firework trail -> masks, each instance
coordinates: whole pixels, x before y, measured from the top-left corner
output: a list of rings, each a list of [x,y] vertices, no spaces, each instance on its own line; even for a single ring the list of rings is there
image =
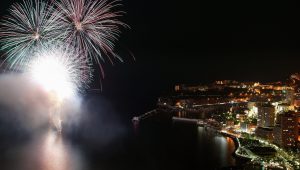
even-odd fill
[[[55,9],[53,4],[38,0],[25,0],[21,3],[15,3],[9,10],[10,14],[4,18],[0,24],[1,27],[0,32],[0,36],[1,50],[4,51],[11,66],[22,63],[28,56],[31,56],[33,51],[39,50],[39,48],[44,46],[48,43],[52,43],[52,42],[57,40],[63,38],[63,34],[61,33],[62,25],[59,21],[60,15]]]
[[[122,15],[122,11],[114,11],[115,8],[120,5],[119,1],[115,1],[109,2],[106,0],[60,0],[55,3],[59,12],[63,15],[60,22],[64,27],[61,31],[62,37],[66,38],[65,42],[70,45],[73,46],[79,50],[81,54],[85,56],[88,61],[92,63],[95,62],[99,65],[101,70],[102,76],[105,76],[102,68],[101,63],[105,61],[106,56],[113,65],[113,59],[123,60],[114,52],[114,42],[118,39],[120,32],[120,27],[127,27],[127,25],[117,19]]]

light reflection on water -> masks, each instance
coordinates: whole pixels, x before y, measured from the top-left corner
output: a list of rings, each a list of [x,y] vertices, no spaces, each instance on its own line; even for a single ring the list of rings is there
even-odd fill
[[[215,165],[219,163],[219,167],[223,167],[232,166],[236,165],[236,161],[234,157],[233,158],[233,154],[235,150],[235,145],[234,141],[230,138],[229,137],[225,137],[216,133],[214,130],[209,130],[211,129],[206,130],[202,127],[198,127],[198,136],[199,140],[198,141],[202,148],[207,148],[203,150],[206,150],[212,152],[213,157],[215,157]]]
[[[65,140],[64,140],[62,136],[54,131],[50,130],[48,132],[35,138],[32,143],[20,149],[21,152],[20,163],[16,169],[45,170],[82,170],[87,169],[84,167],[84,163],[83,158],[78,149],[71,145]]]
[[[45,170],[65,170],[70,169],[70,156],[66,147],[63,142],[61,135],[57,134],[53,132],[49,132],[46,136],[42,144],[40,153],[41,153],[40,159],[39,161],[41,164],[41,168]]]
[[[216,136],[214,137],[214,141],[217,147],[218,146],[220,147],[218,148],[217,148],[219,152],[219,156],[221,161],[221,165],[224,166],[235,165],[235,159],[232,159],[232,155],[235,150],[235,145],[232,139],[228,137],[220,136]]]

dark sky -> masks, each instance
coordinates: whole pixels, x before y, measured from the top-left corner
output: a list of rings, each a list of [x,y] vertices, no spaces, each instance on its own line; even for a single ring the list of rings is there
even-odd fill
[[[171,88],[176,83],[194,83],[211,81],[217,79],[226,79],[272,81],[285,79],[291,73],[300,71],[300,29],[299,25],[300,9],[296,4],[250,4],[221,3],[215,2],[202,4],[197,1],[151,0],[126,0],[125,7],[127,14],[124,20],[132,26],[122,38],[121,42],[133,52],[136,58],[136,63],[129,62],[121,66],[114,67],[112,72],[107,77],[105,84],[107,88],[119,89],[121,91],[135,88],[145,96],[137,95],[141,98],[154,95],[158,95]]]
[[[172,88],[175,83],[188,83],[207,82],[217,79],[228,79],[269,81],[285,79],[291,73],[299,71],[300,53],[300,28],[299,24],[300,14],[300,7],[296,4],[283,4],[283,2],[277,4],[247,3],[238,4],[225,2],[200,3],[200,1],[158,0],[123,0],[123,8],[127,13],[122,19],[131,26],[131,29],[125,30],[119,42],[120,48],[119,53],[127,62],[110,67],[109,63],[105,65],[106,77],[103,83],[103,95],[120,103],[130,101],[129,107],[139,103],[155,102],[157,96]],[[12,0],[1,1],[1,12],[5,11]],[[132,60],[127,49],[134,54],[136,61]]]
[[[126,42],[137,58],[137,65],[142,65],[149,72],[171,82],[198,82],[216,79],[265,80],[277,80],[283,78],[292,72],[299,71],[298,65],[300,49],[299,18],[299,8],[294,4],[228,4],[227,2],[222,4],[215,2],[207,4],[197,2],[166,0],[162,1],[158,0],[127,0],[126,5],[128,14],[125,19],[132,27],[129,36],[123,36]]]

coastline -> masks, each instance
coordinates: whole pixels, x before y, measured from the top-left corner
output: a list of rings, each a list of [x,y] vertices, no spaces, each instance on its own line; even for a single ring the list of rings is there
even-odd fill
[[[228,137],[229,137],[234,141],[235,147],[235,151],[232,153],[234,157],[244,160],[252,161],[251,160],[251,158],[247,157],[237,153],[238,151],[241,147],[241,145],[237,137],[227,133],[220,131],[217,132],[223,136]]]
[[[202,120],[196,119],[182,118],[174,117],[173,115],[172,120],[174,122],[179,122],[194,123],[201,127],[213,129],[215,132],[225,137],[228,137],[232,139],[235,145],[235,149],[233,153],[232,154],[235,158],[239,158],[239,159],[247,161],[250,161],[255,158],[250,156],[240,154],[238,153],[241,149],[245,150],[246,149],[242,147],[239,141],[238,137],[235,137],[237,136],[225,132],[212,126],[207,126],[203,124],[204,121]],[[202,123],[198,123],[201,122],[203,122]]]

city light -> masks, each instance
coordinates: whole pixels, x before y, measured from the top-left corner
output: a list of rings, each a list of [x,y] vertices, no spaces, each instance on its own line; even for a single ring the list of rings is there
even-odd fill
[[[229,136],[236,140],[238,144],[235,154],[241,157],[249,158],[254,165],[259,162],[266,168],[282,168],[284,167],[288,169],[299,166],[300,156],[300,152],[294,152],[288,153],[288,150],[295,149],[300,147],[300,124],[298,124],[300,116],[296,109],[297,105],[296,100],[300,99],[300,95],[295,93],[295,88],[281,82],[265,84],[257,82],[241,82],[226,80],[218,81],[211,84],[190,86],[186,85],[176,85],[175,89],[180,95],[165,100],[161,99],[159,106],[179,114],[174,115],[176,120],[186,120],[190,119],[196,121],[198,118],[198,126],[202,126],[206,128],[211,128],[226,136]],[[263,157],[258,153],[263,149],[267,150],[265,154],[270,157]],[[180,106],[184,103],[184,108]],[[203,117],[197,116],[197,113]],[[208,95],[212,93],[215,95]],[[171,103],[177,103],[174,105]]]

